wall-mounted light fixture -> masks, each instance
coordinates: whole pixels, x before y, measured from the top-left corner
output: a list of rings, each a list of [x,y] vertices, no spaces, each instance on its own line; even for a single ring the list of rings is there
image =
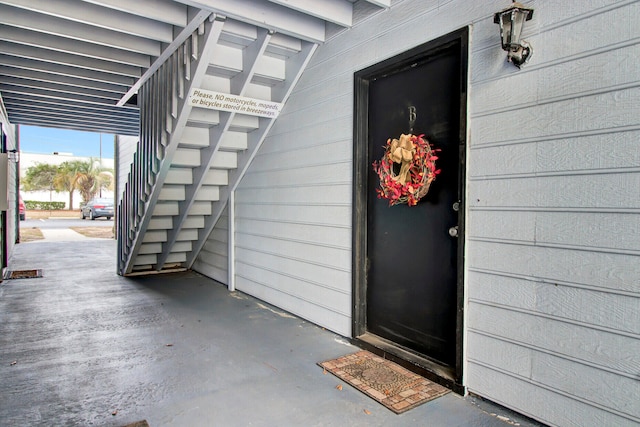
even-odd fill
[[[507,56],[507,60],[519,68],[530,59],[532,52],[532,47],[524,40],[520,39],[525,21],[531,20],[533,15],[533,9],[524,7],[522,4],[513,0],[513,4],[509,7],[495,14],[494,19],[494,23],[499,24],[501,37],[502,49],[508,52]]]
[[[9,161],[11,161],[16,163],[20,162],[19,161],[20,154],[18,150],[14,149],[12,150],[8,150],[7,152]]]

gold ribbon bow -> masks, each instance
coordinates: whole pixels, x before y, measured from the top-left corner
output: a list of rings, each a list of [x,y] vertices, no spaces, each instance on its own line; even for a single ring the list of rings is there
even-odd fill
[[[400,139],[392,139],[391,146],[389,152],[389,157],[392,161],[401,165],[400,171],[393,179],[403,185],[411,181],[411,177],[410,170],[415,152],[415,146],[411,140],[412,134],[401,134]]]

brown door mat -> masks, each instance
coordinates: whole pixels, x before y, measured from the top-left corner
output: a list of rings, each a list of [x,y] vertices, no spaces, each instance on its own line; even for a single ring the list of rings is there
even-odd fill
[[[20,279],[37,278],[42,277],[42,270],[36,269],[32,269],[28,270],[24,270],[6,271],[4,278],[7,279]]]
[[[438,384],[432,382],[392,362],[367,351],[360,351],[339,358],[319,363],[321,367],[364,393],[388,408],[398,414],[441,396],[447,394],[450,390]]]

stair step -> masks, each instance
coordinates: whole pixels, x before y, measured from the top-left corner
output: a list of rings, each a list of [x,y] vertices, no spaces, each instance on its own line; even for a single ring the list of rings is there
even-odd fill
[[[182,147],[194,147],[201,148],[209,146],[209,129],[207,128],[191,126],[187,126],[184,131],[179,146]],[[247,149],[247,134],[244,132],[237,132],[229,131],[223,135],[221,142],[220,149],[225,150],[243,150]]]
[[[172,217],[152,217],[149,222],[148,229],[151,230],[165,230],[173,228],[173,222]]]
[[[185,190],[184,186],[172,185],[164,185],[159,194],[158,200],[163,201],[180,201],[185,199]]]
[[[221,186],[228,185],[228,171],[224,169],[209,169],[204,178],[203,184],[208,185],[216,185]]]
[[[202,201],[204,202],[194,202],[191,208],[188,213],[188,215],[210,215],[212,211],[212,207],[210,202],[206,201]]]
[[[152,216],[174,216],[179,214],[179,207],[177,202],[173,201],[159,201],[156,205],[153,212]]]
[[[196,127],[201,124],[205,124],[209,127],[218,125],[220,122],[220,114],[218,111],[209,109],[194,107],[189,115],[187,125],[190,127]]]
[[[173,247],[173,251],[176,252],[190,252],[192,249],[192,242],[190,241],[182,241],[180,242],[176,242]]]
[[[192,168],[178,168],[173,166],[168,170],[167,176],[165,180],[165,184],[178,184],[185,185],[192,184],[193,180]]]
[[[173,167],[177,166],[190,167],[196,167],[200,165],[200,149],[178,148],[175,153],[171,163]]]
[[[139,255],[152,254],[156,254],[161,252],[162,250],[162,244],[160,243],[143,243],[140,248],[139,253]]]
[[[177,237],[176,240],[179,241],[194,241],[198,239],[198,234],[197,229],[184,229],[179,232]]]
[[[166,231],[162,230],[163,231],[157,230],[155,231],[149,231],[145,233],[143,240],[143,244],[146,243],[165,242],[167,239],[167,235]]]
[[[147,254],[145,255],[140,255],[135,259],[134,264],[134,265],[139,266],[144,265],[155,264],[157,261],[157,255],[155,254]]]
[[[237,114],[232,121],[230,126],[230,130],[240,132],[250,132],[258,129],[260,124],[258,117],[254,116],[243,115]]]
[[[234,152],[228,152],[220,151],[216,153],[211,164],[211,168],[224,169],[233,169],[237,168],[237,154]]]
[[[202,216],[188,216],[185,220],[183,224],[183,228],[187,229],[200,228],[204,228],[205,224],[204,217]]]
[[[219,200],[220,191],[218,186],[213,186],[203,185],[197,193],[195,200],[198,201],[215,201]]]
[[[167,258],[166,263],[178,263],[185,262],[186,260],[186,253],[184,252],[178,252],[176,253],[170,253]]]

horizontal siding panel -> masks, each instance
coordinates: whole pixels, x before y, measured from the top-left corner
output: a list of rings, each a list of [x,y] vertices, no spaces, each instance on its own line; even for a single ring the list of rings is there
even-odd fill
[[[346,94],[340,98],[314,103],[307,103],[305,109],[294,109],[285,107],[279,117],[279,120],[283,118],[290,119],[289,114],[302,124],[330,120],[331,118],[343,116],[352,116],[352,94]]]
[[[341,299],[338,294],[345,295],[349,293],[351,289],[345,289],[338,285],[350,282],[350,272],[336,269],[321,265],[306,262],[293,258],[286,258],[267,253],[236,246],[236,266],[238,273],[248,277],[246,271],[257,271],[261,269],[270,276],[279,276],[280,280],[284,280],[294,283],[292,289],[302,288],[306,289],[304,296],[315,301],[333,306],[332,300]],[[345,312],[345,307],[341,306],[340,311]],[[316,300],[315,296],[324,297]],[[245,271],[244,275],[241,271]]]
[[[467,246],[467,267],[473,269],[525,276],[542,278],[546,281],[559,281],[569,283],[574,283],[599,288],[604,291],[609,290],[618,290],[628,292],[638,293],[639,273],[637,256],[590,252],[592,251],[573,250],[523,245],[477,241]]]
[[[236,201],[239,203],[248,203],[254,201],[261,201],[279,204],[284,204],[294,202],[300,204],[319,205],[350,202],[352,196],[351,191],[351,182],[350,184],[336,183],[329,185],[307,186],[301,187],[292,186],[288,188],[283,187],[275,188],[245,189],[239,188],[236,192]]]
[[[344,168],[347,172],[351,172],[351,163],[344,160],[350,157],[353,150],[352,142],[343,140],[320,145],[304,146],[300,145],[295,149],[288,149],[270,153],[261,153],[255,160],[255,165],[252,165],[251,173],[260,172],[269,172],[278,171],[284,168],[291,169],[294,164],[296,168],[310,166],[320,166],[325,165],[330,166],[337,163],[342,165],[347,164]],[[328,171],[327,175],[331,175],[333,171]]]
[[[600,409],[518,378],[478,364],[470,363],[466,374],[468,379],[470,392],[478,393],[498,403],[530,416],[546,424],[570,427],[601,427],[605,426],[628,427],[637,426],[636,422],[630,420]]]
[[[609,50],[551,66],[541,68],[534,73],[522,73],[512,75],[507,79],[494,79],[474,85],[472,93],[471,114],[475,115],[494,110],[522,105],[549,102],[559,97],[563,98],[578,97],[593,91],[601,91],[620,86],[636,84],[637,80],[635,60],[640,54],[640,45],[634,45],[624,49]],[[504,100],[509,98],[511,93],[518,93],[518,98],[513,105],[505,106]],[[542,61],[536,49],[534,58],[537,63]],[[576,25],[585,25],[582,21]],[[591,44],[590,49],[596,47]],[[612,68],[617,68],[614,73]]]
[[[577,364],[571,361],[551,355],[542,353],[535,356],[532,373],[533,380],[546,386],[575,396],[585,401],[604,406],[610,411],[632,419],[640,424],[640,407],[638,400],[640,393],[640,382],[637,378],[633,379],[624,377],[588,366]]]
[[[203,247],[203,251],[213,254],[221,255],[226,257],[228,254],[228,246],[226,242],[222,242],[211,239],[206,241]]]
[[[324,102],[340,98],[353,91],[353,77],[352,73],[346,74],[335,74],[331,80],[331,84],[321,85],[316,84],[307,86],[299,92],[299,96],[293,97],[288,101],[286,107],[288,112],[294,112],[300,109],[308,108],[309,104],[309,100],[314,100],[314,102]]]
[[[210,266],[214,267],[220,271],[227,271],[228,265],[227,256],[213,253],[203,250],[198,257],[198,261],[206,264]]]
[[[536,212],[526,211],[519,211],[515,212],[507,211],[487,211],[473,210],[468,213],[466,222],[467,238],[488,238],[519,241],[528,241],[533,242],[536,238]]]
[[[509,141],[515,139],[523,140],[528,139],[542,140],[546,138],[573,132],[592,132],[621,127],[638,125],[638,117],[640,117],[640,87],[635,87],[606,93],[559,101],[555,103],[529,107],[475,118],[472,122],[473,145],[479,145]]]
[[[468,191],[470,195],[470,208],[487,206],[492,207],[535,207],[558,208],[566,207],[577,208],[601,208],[636,209],[640,208],[640,173],[631,173],[590,175],[552,176],[533,178],[521,178],[472,181],[468,182]]]
[[[507,177],[511,175],[552,174],[573,173],[593,174],[595,172],[608,173],[615,172],[615,168],[634,169],[640,169],[640,146],[637,142],[640,138],[640,130],[628,131],[550,140],[501,146],[475,147],[472,151],[472,161],[469,165],[468,173],[471,179],[480,179],[495,176]]]
[[[467,218],[467,236],[471,239],[486,238],[509,241],[535,242],[541,244],[591,248],[625,252],[637,251],[640,256],[640,215],[624,213],[570,212],[552,212],[475,210],[470,212]]]
[[[472,362],[479,362],[494,367],[498,370],[505,371],[523,378],[530,378],[532,373],[532,361],[534,351],[529,348],[484,335],[470,331],[467,338],[468,360]]]
[[[279,223],[241,219],[236,223],[236,234],[241,234],[246,233],[303,243],[322,245],[334,248],[343,249],[351,249],[351,230],[346,228],[335,228],[310,224]]]
[[[296,185],[300,186],[309,185],[314,185],[326,183],[347,182],[351,180],[352,172],[351,163],[345,162],[330,164],[325,163],[312,165],[313,164],[301,165],[298,167],[278,170],[262,171],[256,171],[245,175],[242,182],[242,188],[270,187],[278,185]]]
[[[471,271],[468,274],[468,281],[474,285],[468,288],[468,298],[473,301],[488,303],[505,307],[512,307],[555,317],[560,320],[565,319],[629,333],[636,334],[640,337],[640,294],[636,297],[578,288],[569,286],[541,282],[534,279],[528,280]]]
[[[350,206],[299,206],[269,205],[237,204],[236,209],[236,214],[238,218],[263,221],[286,222],[295,222],[315,224],[337,225],[343,227],[350,227],[352,220]]]
[[[288,240],[278,237],[266,237],[255,235],[249,235],[241,233],[236,233],[236,244],[241,247],[250,248],[259,248],[270,253],[287,258],[294,258],[304,261],[332,267],[340,270],[347,271],[351,271],[351,254],[349,250],[345,249],[340,250],[333,247],[318,245],[308,242],[303,242]],[[339,287],[344,290],[348,290],[352,287],[350,281],[347,283],[335,283],[334,286]]]
[[[352,120],[351,116],[342,116],[328,121],[320,122],[311,122],[306,121],[302,127],[296,120],[284,121],[285,125],[279,126],[280,120],[276,121],[265,142],[261,147],[259,155],[265,155],[270,153],[281,152],[289,150],[297,150],[339,140],[348,141],[348,145],[352,145]]]
[[[227,274],[226,269],[224,270],[219,269],[205,263],[199,258],[193,263],[193,270],[208,277],[225,285],[227,285]]]
[[[245,278],[239,275],[236,281],[236,288],[241,291],[260,299],[308,320],[314,323],[345,336],[351,336],[351,320],[350,313],[347,315],[341,315],[332,311],[291,295]]]
[[[582,326],[525,313],[479,304],[472,301],[468,307],[468,321],[472,331],[479,331],[497,338],[512,341],[541,349],[556,355],[611,369],[630,376],[636,376],[640,369],[640,340],[617,334],[595,330],[587,326]]]

